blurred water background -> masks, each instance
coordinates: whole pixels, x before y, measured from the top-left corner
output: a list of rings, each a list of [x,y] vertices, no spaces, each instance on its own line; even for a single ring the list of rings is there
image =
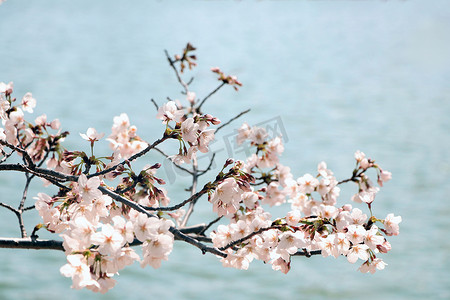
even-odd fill
[[[178,54],[188,41],[198,48],[198,68],[191,73],[195,76],[192,88],[201,98],[219,84],[208,68],[219,65],[226,73],[236,74],[245,85],[237,92],[227,86],[205,104],[204,110],[225,121],[248,108],[253,109],[247,116],[222,131],[213,147],[222,161],[230,154],[225,141],[245,119],[250,124],[278,121],[285,130],[286,148],[281,162],[290,166],[295,177],[315,172],[317,164],[324,159],[339,179],[350,177],[355,149],[363,151],[393,173],[393,179],[382,190],[374,204],[374,214],[383,217],[391,212],[402,216],[401,235],[390,238],[393,248],[384,258],[388,265],[384,271],[369,275],[357,272],[358,265],[349,264],[345,258],[294,258],[291,273],[284,275],[259,262],[253,262],[248,271],[224,269],[218,259],[186,244],[177,242],[168,262],[163,262],[161,269],[129,267],[121,272],[116,287],[105,296],[70,289],[71,280],[60,276],[59,269],[65,262],[64,254],[54,251],[0,250],[0,299],[328,299],[450,299],[449,183],[450,167],[448,150],[450,143],[450,7],[447,0],[424,1],[69,1],[7,1],[0,6],[0,81],[15,83],[15,97],[21,98],[29,90],[38,101],[34,117],[45,112],[49,119],[60,118],[63,128],[72,132],[65,142],[68,149],[88,149],[88,145],[78,135],[90,126],[109,134],[113,116],[126,112],[142,138],[150,142],[161,135],[164,126],[156,119],[151,97],[161,104],[168,97],[182,99],[181,90],[164,56],[163,49]],[[18,203],[24,180],[22,174],[0,174],[1,202]],[[0,236],[19,236],[16,217],[3,209],[0,220]],[[177,181],[167,187],[174,202],[187,196],[182,188],[188,185],[188,178],[176,174]],[[215,218],[207,204],[196,209],[191,224]],[[350,185],[343,187],[340,203],[347,203],[357,187]],[[29,205],[38,191],[46,191],[37,180],[29,192]],[[29,232],[39,220],[34,212],[26,220]],[[109,154],[108,142],[98,144],[97,153]],[[145,164],[161,160],[159,154],[151,154]],[[230,153],[242,159],[242,153],[234,153]],[[286,205],[279,213],[289,211]]]

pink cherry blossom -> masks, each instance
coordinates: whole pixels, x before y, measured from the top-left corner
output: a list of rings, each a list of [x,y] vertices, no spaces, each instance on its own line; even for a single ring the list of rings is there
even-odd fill
[[[241,127],[238,130],[238,134],[236,138],[237,144],[240,145],[246,140],[249,139],[251,132],[251,128],[247,123],[243,123]]]
[[[384,237],[378,234],[379,232],[378,228],[376,225],[372,225],[371,229],[366,232],[366,235],[364,239],[364,243],[372,250],[376,250],[378,246],[382,245],[384,242]]]
[[[303,193],[308,194],[312,193],[314,190],[319,184],[319,183],[318,179],[314,177],[310,174],[306,174],[302,177],[298,178],[297,183],[298,181],[299,187],[299,191]]]
[[[102,197],[101,191],[97,189],[100,185],[100,178],[98,177],[92,177],[88,179],[87,179],[86,175],[82,174],[79,176],[78,183],[78,187],[81,198],[87,203],[95,199]]]
[[[29,93],[26,93],[22,99],[22,106],[23,110],[29,112],[29,113],[33,113],[33,110],[36,106],[36,101],[32,96],[32,94],[28,92]]]
[[[94,244],[99,245],[98,250],[100,254],[107,255],[116,255],[124,244],[125,242],[123,236],[113,227],[109,224],[102,225],[102,230],[93,234],[90,241]]]
[[[156,118],[163,120],[164,125],[170,121],[181,122],[181,118],[185,115],[183,110],[179,110],[175,102],[176,101],[169,101],[159,108],[157,113]]]
[[[80,133],[80,136],[84,139],[91,142],[92,143],[96,141],[99,141],[102,137],[103,139],[104,133],[97,133],[96,129],[94,128],[88,128],[86,134]]]
[[[359,259],[366,261],[369,257],[368,251],[369,247],[367,245],[363,244],[356,244],[358,245],[353,245],[347,255],[347,259],[350,263],[354,263]]]
[[[399,224],[402,220],[401,216],[399,216],[395,217],[394,214],[390,213],[392,214],[388,214],[384,221],[384,224],[386,232],[389,235],[398,235],[399,233]]]
[[[324,238],[320,238],[318,244],[318,245],[322,251],[321,253],[323,257],[334,256],[336,259],[340,254],[335,242],[335,235],[331,234]]]
[[[197,133],[199,126],[196,122],[195,124],[193,118],[187,118],[186,120],[182,122],[181,127],[181,131],[183,139],[188,142],[192,143],[196,143],[198,135]]]
[[[359,225],[350,225],[347,227],[347,231],[348,230],[346,235],[347,237],[354,245],[363,242],[364,238],[365,238],[367,233],[363,226]]]
[[[13,87],[13,82],[9,82],[8,84],[3,83],[5,82],[0,82],[0,93],[12,93]]]
[[[92,279],[89,267],[86,263],[85,258],[79,254],[69,255],[67,257],[68,264],[61,267],[60,271],[63,276],[72,278],[73,283],[71,287],[75,289],[80,289],[88,285],[94,285],[97,283]]]
[[[368,261],[362,264],[358,270],[363,273],[367,273],[369,272],[373,274],[377,271],[375,270],[383,270],[387,264],[381,259],[380,258],[376,258],[371,262],[369,263]]]
[[[259,127],[253,127],[250,132],[249,137],[250,140],[256,144],[260,144],[264,143],[264,142],[268,136],[268,135],[267,131],[263,128]]]
[[[205,130],[200,133],[198,140],[198,150],[203,153],[207,153],[209,150],[209,143],[214,140],[214,135],[215,129],[208,129],[210,130]]]

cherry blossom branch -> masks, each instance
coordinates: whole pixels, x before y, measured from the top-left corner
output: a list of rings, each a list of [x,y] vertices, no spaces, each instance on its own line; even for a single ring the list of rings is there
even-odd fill
[[[211,92],[202,100],[197,108],[197,111],[200,112],[202,106],[206,101],[208,99],[224,86],[224,85],[228,83],[224,82],[222,82],[218,87]]]
[[[150,211],[172,211],[177,210],[182,207],[191,202],[194,202],[204,194],[207,193],[207,189],[205,188],[194,194],[190,197],[182,202],[176,205],[168,207],[144,207],[145,210]]]
[[[55,240],[47,240],[27,238],[0,238],[0,248],[21,249],[33,249],[38,250],[42,249],[55,250],[64,251],[63,242]]]
[[[216,135],[218,131],[222,128],[228,125],[232,122],[240,117],[245,114],[249,112],[250,112],[251,109],[248,109],[240,113],[236,116],[231,119],[227,122],[223,124],[216,129],[215,133]]]
[[[203,255],[207,253],[205,252],[209,252],[218,256],[225,257],[223,258],[227,257],[227,254],[222,252],[215,248],[207,246],[201,243],[194,238],[182,233],[182,232],[178,230],[173,227],[170,227],[169,231],[177,238],[178,238],[190,244],[195,246],[201,250]]]
[[[68,181],[76,181],[78,180],[78,176],[66,175],[66,174],[51,170],[47,169],[40,168],[34,167],[36,168],[30,168],[21,164],[3,164],[5,165],[0,165],[0,171],[16,171],[30,173],[42,178],[49,180],[50,179],[61,182]]]
[[[109,196],[115,200],[124,204],[134,209],[139,212],[143,213],[150,217],[156,217],[156,215],[149,213],[144,207],[139,204],[128,199],[102,186],[99,186],[98,189],[104,194]]]
[[[278,229],[282,227],[283,226],[278,225],[274,225],[269,227],[258,229],[260,230],[255,231],[240,239],[234,241],[222,247],[218,248],[219,250],[223,251],[233,247],[253,237],[254,236],[263,232],[266,231],[273,229]]]
[[[130,162],[144,155],[152,149],[166,140],[172,137],[171,135],[166,135],[166,133],[163,137],[157,140],[153,143],[152,144],[147,146],[146,148],[130,157],[130,158],[119,163],[113,166],[102,171],[91,174],[86,177],[89,178],[106,174],[112,171],[113,171],[120,166],[124,166],[127,162]]]
[[[357,175],[357,170],[355,170],[351,178],[350,178],[343,180],[340,181],[336,184],[338,185],[348,182],[352,181],[354,182],[358,182],[360,177],[362,177],[360,176],[368,170],[369,169],[366,169],[362,171],[358,174]]]
[[[6,238],[0,237],[0,248],[19,249],[51,250],[55,250],[64,251],[63,242],[58,240],[49,240],[30,237],[20,238]],[[179,230],[180,234],[174,234],[176,240],[184,240],[188,233],[196,233],[198,230],[203,228],[201,224],[197,226],[195,226]],[[143,243],[136,239],[128,246],[137,246]],[[190,238],[197,239],[203,239],[201,237],[189,236]],[[208,251],[214,248],[204,246]],[[216,254],[217,250],[215,250],[213,254]]]

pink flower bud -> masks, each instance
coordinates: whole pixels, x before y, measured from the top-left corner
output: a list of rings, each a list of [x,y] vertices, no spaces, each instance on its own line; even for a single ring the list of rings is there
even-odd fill
[[[386,253],[391,250],[391,245],[386,239],[385,242],[381,245],[377,245],[378,250],[383,253]]]

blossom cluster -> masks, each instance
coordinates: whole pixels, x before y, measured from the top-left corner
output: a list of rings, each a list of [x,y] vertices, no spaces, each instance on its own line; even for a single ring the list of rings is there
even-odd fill
[[[60,234],[64,241],[63,245],[66,252],[68,263],[61,268],[61,272],[64,276],[72,278],[73,283],[72,287],[78,289],[85,287],[103,293],[114,286],[115,282],[113,277],[120,270],[136,261],[140,261],[142,267],[149,265],[155,268],[160,267],[162,260],[167,260],[173,246],[174,236],[169,230],[174,225],[172,221],[152,215],[151,216],[131,210],[126,213],[107,195],[102,194],[98,187],[104,184],[99,177],[88,178],[82,173],[76,183],[72,183],[72,189],[63,197],[51,197],[43,193],[39,193],[35,205],[46,227],[50,231]],[[134,249],[130,248],[133,242],[140,242],[142,246],[143,258],[141,259]]]
[[[237,143],[240,144],[248,140],[257,151],[247,159],[244,170],[260,181],[259,190],[240,191],[231,179],[227,179],[217,187],[213,203],[222,202],[229,204],[228,210],[219,210],[213,207],[218,214],[227,216],[230,220],[230,225],[220,225],[211,235],[214,245],[227,251],[228,256],[222,260],[224,266],[246,269],[254,259],[261,260],[272,265],[273,269],[287,273],[290,269],[291,256],[319,251],[325,257],[330,256],[337,257],[344,255],[351,264],[361,260],[360,272],[373,272],[383,269],[386,264],[377,257],[378,253],[386,253],[392,248],[385,236],[398,235],[401,217],[389,214],[383,219],[379,219],[372,215],[371,206],[379,187],[375,186],[366,174],[367,169],[373,168],[377,170],[378,183],[380,187],[391,178],[390,172],[383,170],[363,153],[359,151],[355,152],[356,167],[350,180],[358,184],[358,192],[351,199],[357,203],[366,203],[370,212],[370,216],[365,215],[362,210],[349,204],[338,206],[337,199],[340,193],[339,185],[344,182],[338,182],[324,161],[318,165],[317,175],[306,174],[294,180],[289,168],[280,164],[278,158],[284,149],[279,136],[269,140],[266,129],[244,125],[238,130]],[[287,201],[291,203],[291,210],[283,217],[272,220],[271,215],[264,210],[264,206],[281,205]]]
[[[36,106],[36,101],[30,92],[26,93],[22,98],[20,104],[16,104],[17,99],[12,96],[14,86],[12,82],[8,83],[0,82],[0,118],[3,126],[0,130],[0,140],[5,143],[0,144],[0,156],[8,157],[12,152],[8,154],[5,150],[2,144],[7,143],[9,148],[14,149],[14,147],[24,149],[34,164],[46,158],[50,153],[54,156],[56,152],[60,150],[60,143],[64,140],[68,132],[60,132],[60,122],[57,118],[49,122],[45,114],[38,116],[33,123],[26,121],[24,112],[33,113]],[[55,134],[52,131],[57,130]]]
[[[216,125],[220,124],[220,120],[208,114],[201,115],[193,111],[189,112],[192,114],[191,118],[186,116],[190,113],[185,111],[181,105],[178,106],[175,101],[169,101],[158,109],[157,118],[162,120],[162,122],[168,126],[166,130],[172,134],[176,134],[180,142],[178,154],[170,157],[176,164],[189,163],[196,158],[197,151],[204,153],[209,152],[209,144],[214,138],[215,129],[207,129],[211,125]],[[172,131],[169,127],[169,122],[175,122],[175,127]]]

